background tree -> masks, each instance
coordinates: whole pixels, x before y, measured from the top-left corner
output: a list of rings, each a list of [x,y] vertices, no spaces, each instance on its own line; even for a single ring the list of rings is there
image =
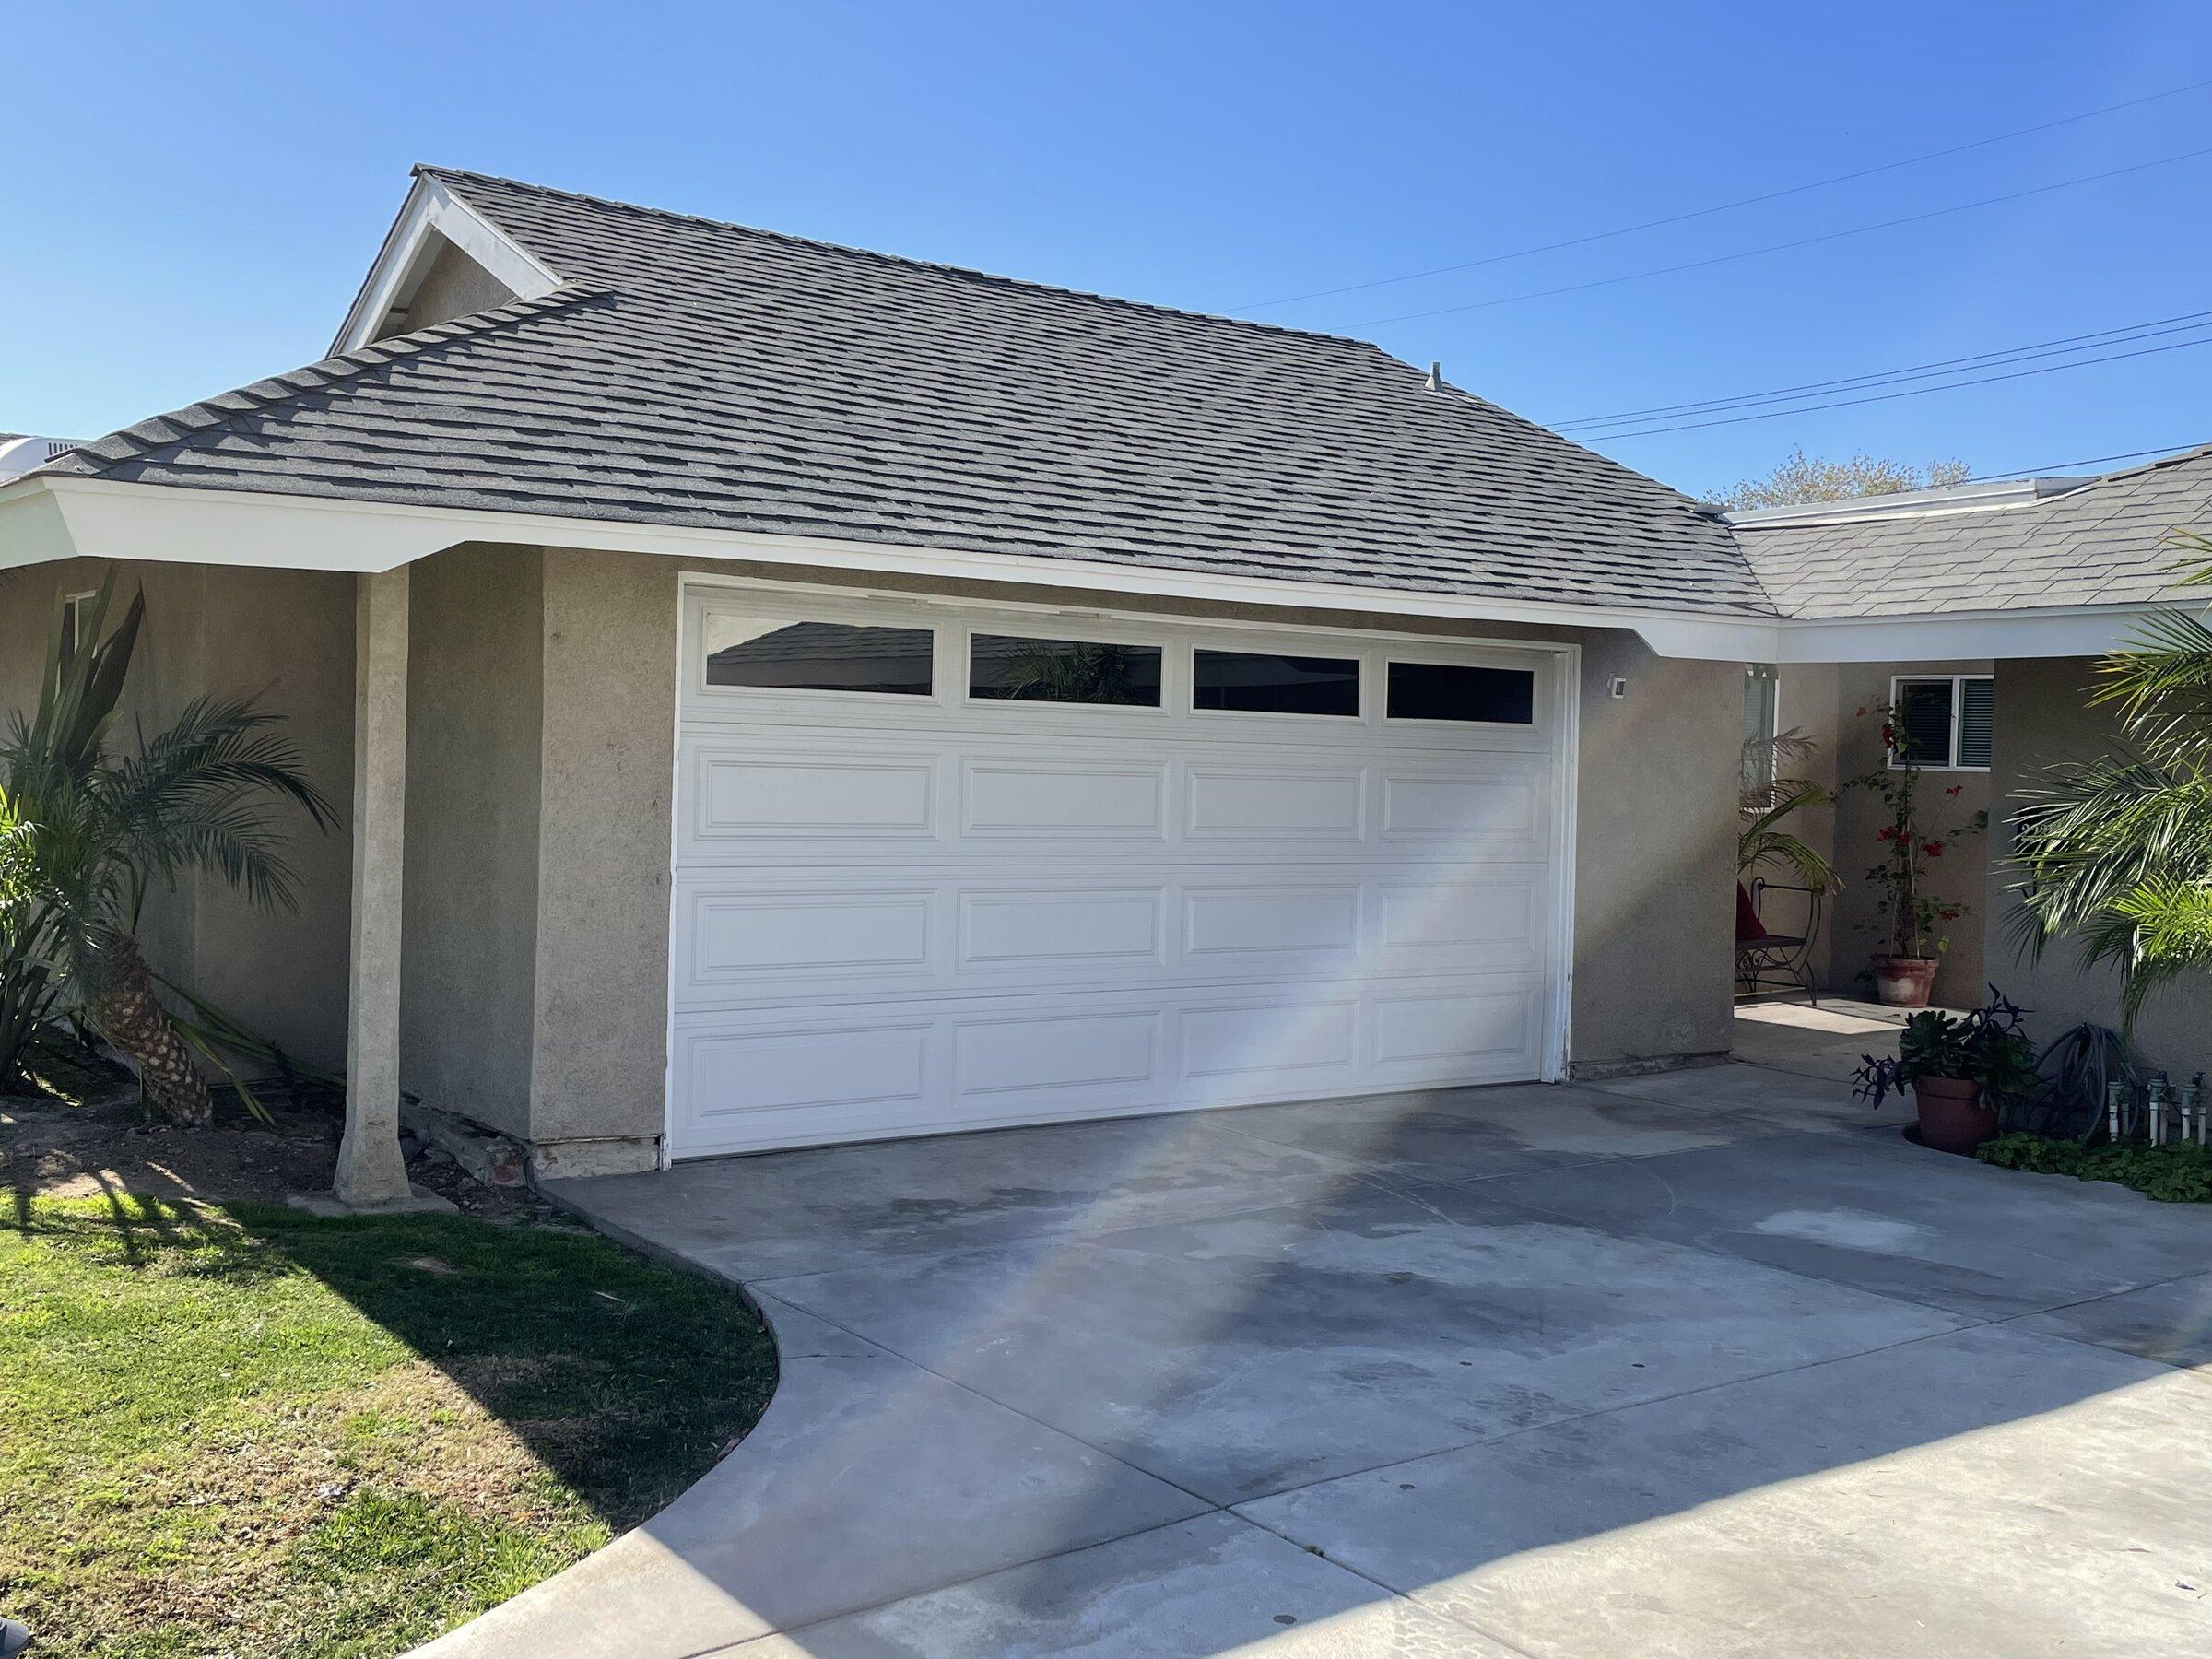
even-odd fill
[[[2063,935],[2077,940],[2086,968],[2108,963],[2121,974],[2123,1025],[2132,1028],[2147,998],[2163,985],[2212,973],[2212,629],[2203,616],[2166,611],[2143,623],[2131,645],[2104,658],[2089,702],[2116,711],[2121,738],[2100,756],[2052,765],[2017,796],[2012,866],[2022,906],[2014,918],[2019,944],[2034,954]],[[2193,556],[2185,585],[2212,587],[2212,539],[2196,534],[2180,538]]]
[[[1800,446],[1766,476],[1737,482],[1718,496],[1723,505],[1736,511],[1886,495],[1964,482],[1971,473],[1966,462],[1955,459],[1932,461],[1924,470],[1910,464],[1870,456],[1861,452],[1842,460],[1811,458]]]

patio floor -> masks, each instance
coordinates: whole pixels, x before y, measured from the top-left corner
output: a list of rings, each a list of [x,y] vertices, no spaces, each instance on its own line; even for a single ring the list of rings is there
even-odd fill
[[[1884,1025],[1853,1010],[1764,1009],[1739,1019],[1744,1063],[1586,1085],[1511,1087],[1014,1131],[692,1164],[664,1174],[561,1183],[557,1195],[614,1234],[747,1286],[777,1327],[784,1380],[756,1433],[653,1523],[428,1650],[441,1655],[941,1655],[1469,1654],[1482,1656],[2200,1654],[2212,1649],[2212,1207],[2160,1206],[2118,1188],[2014,1174],[1909,1146],[1839,1080]]]

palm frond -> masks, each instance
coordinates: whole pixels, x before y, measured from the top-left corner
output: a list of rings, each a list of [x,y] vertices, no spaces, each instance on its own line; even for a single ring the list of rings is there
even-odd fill
[[[169,727],[149,736],[140,730],[134,754],[112,754],[113,731],[146,612],[143,593],[134,596],[119,625],[106,627],[117,579],[111,568],[85,614],[88,641],[80,646],[58,606],[35,712],[11,714],[0,744],[0,784],[28,830],[34,875],[27,897],[0,900],[0,1073],[11,1066],[26,1035],[25,1008],[37,1001],[36,1016],[93,1005],[114,950],[129,942],[147,885],[196,869],[217,876],[262,907],[296,910],[299,891],[279,813],[295,806],[324,830],[337,821],[331,801],[300,771],[300,757],[281,731],[282,719],[252,698],[199,697]],[[20,838],[0,832],[0,857]]]
[[[1841,884],[1830,862],[1801,837],[1779,827],[1785,818],[1805,807],[1830,804],[1834,797],[1824,787],[1805,780],[1787,780],[1778,784],[1772,801],[1758,810],[1747,810],[1739,828],[1737,871],[1746,877],[1763,868],[1783,867],[1794,874],[1804,885],[1824,892],[1838,890]]]

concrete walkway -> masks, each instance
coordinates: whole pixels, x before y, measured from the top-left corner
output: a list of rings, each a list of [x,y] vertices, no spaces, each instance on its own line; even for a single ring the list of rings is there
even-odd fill
[[[1439,1654],[1577,1659],[1798,1655],[2203,1655],[2212,1638],[2212,1209],[2158,1206],[2117,1188],[2012,1174],[1910,1147],[1835,1081],[1883,1030],[1771,1012],[1741,1023],[1751,1063],[1583,1087],[1517,1087],[1019,1131],[690,1165],[666,1174],[566,1183],[558,1194],[613,1234],[747,1286],[777,1328],[783,1382],[756,1433],[671,1509],[606,1550],[425,1650],[443,1658],[946,1655]]]

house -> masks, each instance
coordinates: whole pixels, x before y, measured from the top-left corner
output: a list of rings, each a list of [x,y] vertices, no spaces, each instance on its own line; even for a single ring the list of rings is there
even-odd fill
[[[2119,1024],[2119,988],[2111,974],[2078,972],[2075,949],[2059,943],[2036,961],[2021,954],[2006,804],[2052,763],[2102,753],[2113,741],[2114,721],[2087,700],[2098,677],[2094,651],[2053,655],[2020,648],[2027,636],[1994,628],[1973,641],[1987,651],[1926,659],[1747,666],[1747,718],[1813,741],[1815,779],[1830,786],[1888,765],[1872,709],[1894,706],[1931,781],[1922,793],[1928,828],[1947,843],[1943,861],[1930,866],[1932,893],[1964,908],[1936,982],[1938,1003],[1972,1005],[1993,981],[2051,1032],[2083,1019]],[[2171,596],[2174,566],[2193,559],[2176,533],[2212,530],[2212,446],[2103,476],[1971,483],[1899,495],[1730,514],[1739,543],[1773,592],[1790,594],[1793,615],[1835,627],[1931,611],[2014,618],[2020,628],[2057,627],[2070,615],[2100,635],[2104,620]],[[1866,791],[1846,791],[1832,811],[1811,815],[1810,840],[1833,856],[1846,883],[1813,965],[1819,984],[1864,994],[1860,975],[1877,935],[1872,895],[1859,877],[1877,860],[1881,803]],[[2212,987],[2178,985],[2147,1005],[2138,1035],[2151,1061],[2181,1077],[2212,1063]],[[1950,834],[1986,812],[1987,833]]]
[[[1730,1039],[1734,792],[1745,666],[2001,661],[2054,688],[2170,591],[2148,563],[2101,597],[1985,580],[1886,581],[1824,527],[1749,528],[1359,341],[1135,304],[446,170],[423,168],[325,359],[80,446],[0,488],[0,566],[29,566],[0,595],[6,699],[21,701],[54,594],[89,586],[94,560],[121,559],[150,600],[142,703],[265,686],[324,783],[354,803],[349,832],[303,848],[304,912],[274,917],[189,883],[147,924],[155,959],[296,1053],[348,1065],[355,1124],[385,1122],[400,1088],[527,1141],[542,1171],[617,1171],[715,1154],[1037,1121],[1620,1071],[1726,1051]]]

